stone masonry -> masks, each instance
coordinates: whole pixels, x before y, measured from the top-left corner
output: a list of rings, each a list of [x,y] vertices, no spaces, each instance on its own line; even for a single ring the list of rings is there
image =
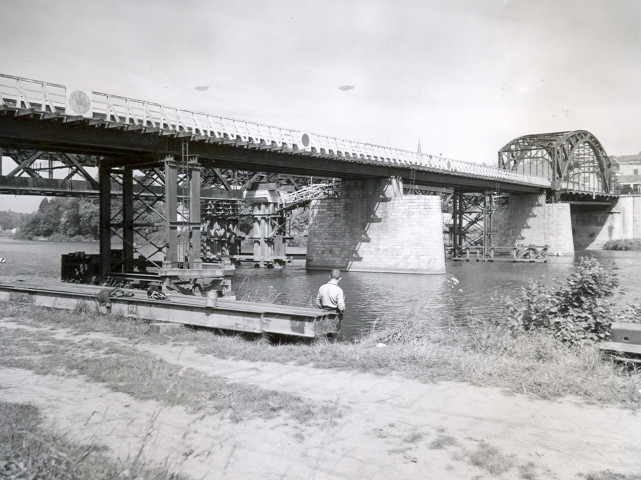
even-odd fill
[[[620,196],[611,207],[602,207],[598,210],[592,207],[581,208],[577,206],[572,206],[572,223],[575,247],[579,249],[601,249],[608,240],[628,240],[641,238],[641,196],[637,195]]]
[[[327,269],[336,268],[349,271],[436,274],[445,273],[445,261],[441,201],[439,196],[403,196],[402,183],[397,179],[369,179],[354,181],[343,181],[343,197],[316,200],[312,205],[310,227],[307,249],[307,269]]]
[[[499,247],[512,247],[516,245],[535,245],[540,246],[549,245],[549,255],[570,255],[574,253],[574,249],[570,211],[570,204],[564,203],[546,204],[545,195],[527,194],[529,195],[510,195],[509,204],[498,208],[494,213],[492,226],[493,244]]]

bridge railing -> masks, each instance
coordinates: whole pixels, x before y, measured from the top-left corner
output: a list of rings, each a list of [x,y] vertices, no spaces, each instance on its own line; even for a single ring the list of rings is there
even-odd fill
[[[548,189],[551,185],[549,179],[427,154],[420,154],[406,150],[347,140],[268,125],[223,117],[104,93],[91,91],[86,93],[90,100],[90,110],[84,116],[107,122],[113,122],[148,131],[167,131],[177,135],[193,136],[197,140],[211,139],[219,142],[294,152],[304,152],[314,155],[328,155],[351,161],[404,166],[412,169],[429,171],[537,186]],[[67,102],[68,95],[73,91],[71,87],[0,74],[0,105],[42,112],[71,115]]]

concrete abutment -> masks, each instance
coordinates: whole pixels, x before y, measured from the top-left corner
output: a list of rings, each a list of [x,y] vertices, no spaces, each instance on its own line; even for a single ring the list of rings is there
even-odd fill
[[[603,206],[599,207],[572,205],[572,227],[576,249],[601,249],[608,240],[628,240],[641,239],[641,196],[637,195],[620,196],[611,206]]]
[[[402,180],[392,179],[343,180],[343,195],[339,198],[328,198],[317,200],[312,204],[311,211],[306,264],[308,269],[325,269],[338,268],[344,271],[438,274],[445,273],[445,260],[441,200],[438,195],[403,196]]]

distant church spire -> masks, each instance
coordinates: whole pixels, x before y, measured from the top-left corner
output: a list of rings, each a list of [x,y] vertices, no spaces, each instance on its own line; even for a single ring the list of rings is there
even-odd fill
[[[422,155],[421,143],[420,142],[420,136],[418,139],[418,142],[417,155]]]

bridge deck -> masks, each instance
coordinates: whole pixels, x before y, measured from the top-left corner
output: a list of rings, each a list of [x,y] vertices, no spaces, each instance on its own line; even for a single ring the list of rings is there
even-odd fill
[[[30,146],[35,148],[128,157],[119,161],[132,161],[131,156],[156,155],[162,152],[180,151],[179,146],[185,139],[190,141],[190,153],[215,161],[217,165],[251,167],[315,175],[322,173],[341,177],[376,176],[403,176],[421,184],[468,186],[474,189],[492,188],[507,191],[539,191],[551,187],[549,179],[411,151],[352,141],[258,123],[222,117],[99,92],[75,90],[61,85],[0,74],[0,111],[5,112],[0,118],[0,146]]]

